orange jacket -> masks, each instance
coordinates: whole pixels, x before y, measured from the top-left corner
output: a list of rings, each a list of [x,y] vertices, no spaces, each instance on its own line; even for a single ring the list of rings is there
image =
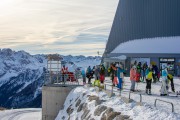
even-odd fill
[[[136,81],[136,69],[132,68],[131,67],[130,74],[130,80],[132,80]]]
[[[62,70],[62,74],[67,74],[68,72],[68,67],[62,67],[61,72]]]

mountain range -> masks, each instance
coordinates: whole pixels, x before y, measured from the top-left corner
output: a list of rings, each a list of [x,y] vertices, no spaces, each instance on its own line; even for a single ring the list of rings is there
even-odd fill
[[[1,107],[10,108],[37,108],[41,107],[41,100],[42,94],[41,89],[44,83],[44,79],[47,63],[47,55],[44,54],[32,55],[24,51],[14,51],[8,48],[9,49],[0,49],[0,105]],[[63,63],[70,68],[68,69],[73,72],[74,68],[79,67],[86,69],[89,66],[93,67],[92,66],[100,64],[101,58],[102,57],[97,56],[93,57],[93,56],[86,57],[82,55],[78,56],[74,56],[70,55],[66,56],[61,55],[63,58]]]

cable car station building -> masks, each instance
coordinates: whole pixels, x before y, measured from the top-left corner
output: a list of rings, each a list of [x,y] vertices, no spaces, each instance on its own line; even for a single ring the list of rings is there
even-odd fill
[[[133,61],[142,62],[142,63],[146,62],[149,64],[153,63],[157,65],[160,70],[163,64],[167,65],[169,72],[175,75],[180,75],[180,0],[120,0],[117,9],[116,13],[111,30],[103,57],[103,61],[107,68],[111,62],[121,62],[126,68],[130,69],[130,65]]]

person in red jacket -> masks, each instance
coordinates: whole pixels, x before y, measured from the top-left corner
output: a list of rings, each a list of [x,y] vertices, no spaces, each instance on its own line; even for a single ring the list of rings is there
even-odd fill
[[[65,79],[65,75],[69,74],[68,73],[68,67],[64,67],[66,66],[64,64],[61,70],[63,83]]]
[[[134,92],[135,90],[136,76],[136,67],[134,66],[133,65],[130,71],[130,75],[131,85],[130,91]]]

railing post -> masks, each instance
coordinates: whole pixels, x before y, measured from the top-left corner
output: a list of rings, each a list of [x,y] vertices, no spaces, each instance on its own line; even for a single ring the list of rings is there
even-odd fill
[[[113,86],[112,84],[112,89],[111,93],[113,93]]]
[[[154,106],[156,107],[157,98],[156,100],[155,98]]]
[[[174,112],[174,106],[172,102],[170,102],[158,99],[155,99],[154,105],[156,108],[157,104],[156,106],[157,102],[158,101],[159,101],[171,104],[172,108],[172,112]]]
[[[121,95],[121,88],[120,90],[120,97]]]
[[[140,94],[139,93],[140,97],[140,101],[142,104],[142,95]]]
[[[129,99],[131,99],[131,90],[129,93]]]
[[[106,91],[106,84],[104,84],[104,88]]]

